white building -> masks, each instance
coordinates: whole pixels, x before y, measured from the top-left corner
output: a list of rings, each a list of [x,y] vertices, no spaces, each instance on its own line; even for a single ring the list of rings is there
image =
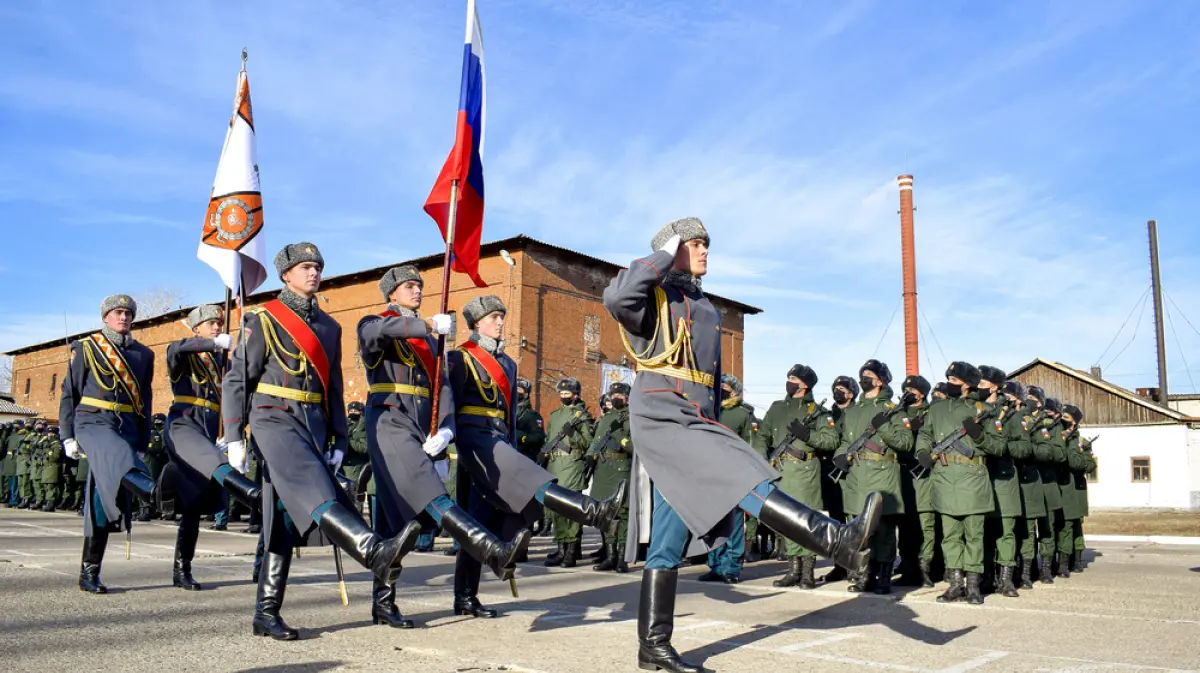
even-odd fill
[[[1093,451],[1097,461],[1097,470],[1090,481],[1088,490],[1090,506],[1096,508],[1183,508],[1200,509],[1200,428],[1200,419],[1178,410],[1164,407],[1147,398],[1081,371],[1039,358],[1009,374],[1024,384],[1042,387],[1048,396],[1079,407],[1085,415],[1080,434],[1095,439]]]

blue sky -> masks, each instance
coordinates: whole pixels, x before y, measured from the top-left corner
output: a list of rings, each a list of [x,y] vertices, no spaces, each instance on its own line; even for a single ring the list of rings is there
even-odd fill
[[[1083,369],[1096,362],[1149,285],[1145,220],[1158,219],[1165,286],[1178,308],[1167,331],[1173,392],[1191,392],[1200,372],[1200,335],[1183,318],[1200,324],[1195,185],[1200,163],[1196,109],[1200,91],[1200,9],[1190,2],[781,2],[480,0],[488,80],[486,240],[522,232],[621,263],[645,253],[650,236],[664,221],[691,214],[704,219],[714,237],[708,289],[766,309],[747,321],[746,383],[751,401],[762,406],[781,393],[784,372],[795,361],[816,367],[822,389],[872,356],[886,360],[900,379],[904,370],[901,315],[882,336],[901,296],[896,174],[916,175],[918,290],[923,314],[921,370],[936,381],[953,358],[1013,368],[1039,355]],[[300,238],[320,244],[332,275],[436,252],[441,237],[420,208],[453,138],[465,2],[391,1],[369,3],[261,2],[233,11],[225,2],[157,3],[133,9],[74,2],[3,3],[0,14],[0,206],[4,211],[0,351],[59,336],[96,325],[95,308],[106,293],[175,287],[193,303],[218,297],[217,275],[195,258],[195,247],[230,108],[241,47],[248,47],[269,249]],[[1103,360],[1106,378],[1131,388],[1156,384],[1150,308],[1134,316]]]

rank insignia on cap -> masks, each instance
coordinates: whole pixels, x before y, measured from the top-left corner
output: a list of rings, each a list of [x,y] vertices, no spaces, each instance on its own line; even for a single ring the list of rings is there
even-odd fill
[[[308,246],[305,250],[307,254],[312,254],[315,252],[313,248],[314,247]]]

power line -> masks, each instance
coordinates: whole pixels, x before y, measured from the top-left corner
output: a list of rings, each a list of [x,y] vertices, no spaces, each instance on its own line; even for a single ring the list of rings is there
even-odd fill
[[[919,304],[918,305],[918,311],[921,317],[925,322],[928,331],[939,351],[944,362],[948,369],[950,361],[946,357],[929,321],[927,317],[924,313]]]
[[[1145,310],[1149,293],[1143,297],[1138,319],[1134,324],[1134,328],[1133,333],[1130,339],[1125,345],[1103,368],[1106,369],[1112,366],[1133,342],[1136,338]]]
[[[1099,365],[1104,357],[1115,343],[1126,326],[1135,311],[1154,286],[1150,285],[1140,299],[1136,300],[1130,312],[1108,345],[1099,357],[1095,361],[1094,365]]]
[[[884,331],[871,356],[871,358],[875,358],[881,345],[886,337],[891,325],[894,321],[895,316],[899,309],[902,301],[902,295],[897,301],[897,303]]]
[[[1200,336],[1200,331],[1191,322],[1174,301],[1170,296],[1164,289],[1164,293],[1171,304],[1180,313],[1183,318],[1192,329]]]
[[[1183,352],[1183,349],[1176,332],[1171,315],[1171,313],[1168,309],[1165,313],[1178,349],[1184,364],[1192,389],[1193,393],[1195,393],[1196,389],[1194,381],[1189,370],[1189,366],[1187,362],[1186,357]]]

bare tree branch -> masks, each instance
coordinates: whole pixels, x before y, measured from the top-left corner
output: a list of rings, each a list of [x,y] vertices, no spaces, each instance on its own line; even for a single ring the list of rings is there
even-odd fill
[[[155,317],[164,314],[182,307],[187,294],[179,288],[167,287],[157,287],[138,294],[134,298],[137,303],[137,320]]]
[[[12,380],[12,358],[8,356],[0,356],[0,393],[11,394]]]

